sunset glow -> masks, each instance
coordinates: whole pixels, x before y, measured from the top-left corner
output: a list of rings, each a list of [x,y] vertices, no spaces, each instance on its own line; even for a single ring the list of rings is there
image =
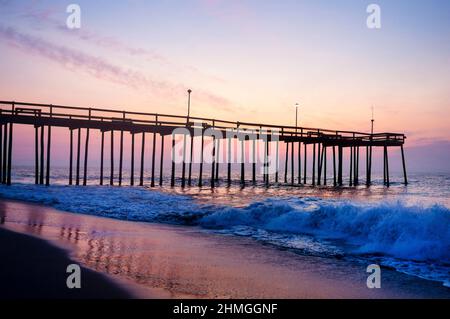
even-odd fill
[[[388,1],[379,1],[382,11],[382,29],[367,29],[366,1],[318,1],[310,2],[288,1],[238,1],[201,0],[197,1],[124,1],[120,2],[95,1],[80,1],[82,24],[80,29],[69,30],[66,26],[66,1],[0,1],[0,66],[5,76],[0,77],[0,95],[2,100],[10,100],[100,107],[175,114],[186,114],[186,89],[193,88],[192,115],[233,120],[266,122],[288,125],[294,125],[295,103],[300,103],[300,126],[370,131],[371,106],[375,106],[376,132],[405,132],[408,137],[407,147],[425,146],[436,141],[448,140],[450,64],[450,46],[448,40],[450,28],[450,5],[443,1]]]

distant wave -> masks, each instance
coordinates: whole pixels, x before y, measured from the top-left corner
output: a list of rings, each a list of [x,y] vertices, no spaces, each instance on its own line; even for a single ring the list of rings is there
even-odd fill
[[[46,204],[65,211],[135,221],[158,222],[192,225],[234,233],[245,228],[252,230],[247,234],[253,234],[257,231],[265,231],[264,239],[276,238],[280,234],[287,235],[308,235],[319,240],[339,240],[349,244],[344,253],[352,255],[383,255],[403,260],[432,263],[449,266],[450,262],[450,209],[440,205],[426,206],[409,206],[399,202],[362,203],[357,201],[313,198],[291,198],[285,199],[269,198],[263,201],[255,202],[243,208],[214,205],[204,205],[196,203],[191,197],[138,188],[99,187],[93,186],[81,187],[52,186],[47,188],[37,187],[33,185],[18,184],[10,187],[0,187],[0,196],[8,198],[26,200]]]

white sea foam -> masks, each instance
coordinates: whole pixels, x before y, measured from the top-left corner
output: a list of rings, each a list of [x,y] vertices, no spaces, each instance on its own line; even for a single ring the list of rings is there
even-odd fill
[[[218,228],[227,228],[235,226],[250,226],[271,231],[313,235],[321,238],[332,239],[346,239],[351,243],[358,244],[358,248],[353,253],[379,253],[391,255],[402,259],[421,260],[435,260],[450,262],[450,210],[445,207],[436,205],[431,207],[407,206],[399,202],[391,203],[384,202],[375,204],[365,204],[340,200],[307,199],[289,199],[279,200],[269,199],[265,201],[254,203],[245,208],[226,208],[203,217],[199,222],[202,226]]]

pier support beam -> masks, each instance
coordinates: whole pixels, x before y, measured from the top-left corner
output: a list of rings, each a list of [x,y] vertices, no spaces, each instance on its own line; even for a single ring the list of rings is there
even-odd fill
[[[338,184],[341,188],[343,185],[343,148],[344,147],[340,146],[338,148]]]
[[[69,185],[73,185],[73,128],[69,128],[70,134],[70,140],[69,161]],[[37,133],[37,130],[36,131]]]
[[[301,170],[302,172],[301,157],[301,142],[298,142],[298,183],[299,185],[302,184],[302,177]]]
[[[327,186],[327,146],[324,145],[323,148],[323,167],[324,165],[323,174],[324,178],[323,179],[323,185],[326,186]]]
[[[406,165],[405,159],[404,148],[402,144],[401,148],[402,162],[404,178],[404,184],[407,185],[408,185],[408,180],[407,176]]]
[[[140,176],[139,185],[142,186],[144,185],[144,171],[145,153],[145,132],[142,133],[141,148],[141,153],[140,172]]]
[[[217,184],[219,180],[219,178],[220,162],[221,158],[220,149],[220,144],[221,140],[220,138],[215,141],[217,141],[216,152],[216,157],[215,174],[215,180]]]
[[[47,131],[47,157],[46,162],[47,160],[46,167],[46,186],[49,186],[50,184],[50,173],[51,153],[51,129],[52,129],[51,125],[49,125]],[[52,117],[52,112],[53,114],[52,108],[51,106],[50,109],[50,117]],[[12,135],[12,124],[11,122],[10,129],[10,134]],[[12,142],[12,136],[10,138],[10,142]]]
[[[122,186],[123,174],[123,162],[124,138],[124,131],[122,130],[121,129],[120,134],[119,159],[119,186]],[[124,117],[125,119],[125,115],[124,113]]]
[[[89,128],[87,128],[86,133],[85,147],[84,160],[84,166],[83,185],[86,186],[87,184],[87,176],[88,158],[89,140],[89,136],[90,132]]]
[[[359,182],[359,147],[357,146],[355,146],[354,155],[354,186],[358,186]]]
[[[228,157],[227,164],[227,181],[229,187],[231,184],[231,177],[232,159],[232,139],[230,138],[228,138],[228,146],[227,150],[228,154],[227,159]]]
[[[131,163],[130,180],[130,185],[133,186],[134,186],[134,167],[135,157],[134,153],[135,145],[135,134],[133,131],[131,134],[132,139],[131,148]]]
[[[172,132],[172,148],[171,152],[172,156],[171,161],[171,187],[174,187],[175,185],[175,142],[175,136]]]
[[[276,168],[275,175],[275,183],[278,184],[279,182],[279,142],[277,139],[276,144],[276,161],[275,166],[276,164],[275,170]]]
[[[256,137],[252,142],[252,181],[253,185],[256,185]],[[264,182],[266,177],[266,176],[264,173]]]
[[[366,147],[366,186],[370,186],[371,184],[371,175],[372,157],[372,147],[370,146],[371,147]]]
[[[322,160],[323,156],[321,148],[321,143],[318,143],[317,161],[317,185],[320,186],[321,184],[322,164]]]
[[[350,146],[350,163],[349,180],[350,178],[349,184],[351,188],[353,185],[353,161],[354,155],[353,150],[353,146]]]
[[[387,187],[390,187],[390,183],[389,168],[388,150],[388,147],[386,146],[384,146],[384,150],[385,166],[384,173],[385,171],[385,183]]]
[[[245,141],[246,140],[242,140],[241,143],[241,186],[244,187],[245,185],[245,143],[244,145]]]
[[[9,186],[11,185],[11,181],[12,163],[12,156],[13,136],[13,124],[12,121],[9,125],[8,147],[8,159],[7,178],[7,185]],[[47,176],[47,180],[48,182],[48,178]],[[48,166],[46,167],[49,167],[49,163]]]
[[[42,185],[44,184],[44,176],[45,172],[44,172],[45,148],[45,131],[44,126],[41,126],[40,129],[40,173],[39,184]]]
[[[288,165],[289,153],[289,143],[285,143],[286,150],[285,163],[285,168],[284,183],[287,184]]]
[[[245,140],[242,140],[241,143],[241,186],[245,186]]]
[[[291,185],[293,186],[295,183],[295,174],[294,157],[294,142],[292,142],[291,145]]]
[[[199,176],[199,181],[198,186],[200,187],[204,186],[202,185],[203,179],[203,174],[204,156],[204,132],[202,132],[201,141],[201,148],[200,159]]]
[[[164,142],[165,136],[163,135],[161,135],[161,149],[160,166],[160,174],[159,185],[162,186],[163,186],[163,181],[164,163]]]
[[[38,126],[35,125],[35,185],[39,184],[39,130]],[[1,137],[2,131],[0,127],[0,151],[1,149],[1,145],[2,135]],[[70,148],[70,152],[72,152],[72,142],[71,140]],[[72,153],[70,153],[70,161],[72,158]],[[2,154],[1,156],[0,154],[0,164],[1,162]],[[2,173],[0,171],[0,177]]]
[[[114,132],[115,131],[111,130],[111,134],[110,151],[110,185],[113,186],[114,184]]]
[[[190,144],[190,156],[189,161],[188,178],[188,186],[192,186],[192,167],[193,163],[194,145],[194,135],[191,135]]]
[[[315,186],[316,182],[315,178],[316,178],[316,143],[312,144],[313,148],[313,158],[312,175],[312,185]]]
[[[370,147],[366,146],[366,153],[365,151],[366,155],[366,186],[368,186],[369,178],[369,148]]]
[[[2,184],[6,184],[7,178],[7,165],[8,149],[7,144],[8,146],[8,125],[6,122],[3,127],[3,149],[2,168],[2,173],[3,171],[1,182],[2,180]]]
[[[336,146],[333,145],[333,186],[336,187],[337,187],[337,178],[336,171],[337,173],[336,166]]]
[[[264,183],[266,187],[268,187],[270,182],[269,167],[269,141],[267,140],[263,142],[264,144],[264,160],[263,167]]]
[[[211,137],[213,138],[212,143],[212,163],[211,180],[211,188],[215,188],[215,174],[216,156],[216,140],[214,135]]]
[[[3,155],[3,124],[0,124],[0,182],[2,182],[3,176],[3,167],[2,165],[4,153]],[[38,184],[38,176],[37,174],[36,180],[36,184]],[[38,171],[38,168],[35,169]],[[38,162],[37,160],[37,164],[38,166]],[[37,132],[36,134],[38,134]],[[36,138],[37,140],[37,137]]]
[[[182,170],[182,174],[181,187],[184,188],[186,184],[185,176],[186,170],[186,153],[187,141],[187,137],[185,133],[183,136],[183,151]]]
[[[151,179],[151,187],[155,187],[155,179],[156,155],[156,140],[157,136],[156,131],[153,133],[152,150],[152,160]],[[162,154],[163,153],[163,149],[161,149]]]
[[[80,170],[81,150],[81,128],[78,128],[77,135],[77,154],[76,173],[76,184],[77,186],[80,185]],[[43,147],[41,150],[41,166],[43,162]],[[42,184],[43,175],[41,171],[41,182]],[[42,138],[41,140],[41,145],[43,145],[43,140]],[[42,137],[42,135],[41,134],[41,139]],[[41,130],[43,129],[42,127]]]
[[[100,185],[103,185],[104,180],[104,132],[102,129],[101,134],[101,145],[100,162]]]
[[[307,181],[307,145],[305,142],[304,147],[304,173],[303,177],[304,181],[303,184],[306,185]]]

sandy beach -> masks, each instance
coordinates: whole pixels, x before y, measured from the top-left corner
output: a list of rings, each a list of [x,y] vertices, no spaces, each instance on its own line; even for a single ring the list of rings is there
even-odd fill
[[[47,296],[83,298],[125,298],[129,297],[146,298],[450,298],[450,290],[437,283],[420,279],[383,268],[381,289],[368,289],[366,285],[366,265],[357,265],[344,260],[300,255],[293,252],[258,243],[251,239],[208,233],[198,228],[122,221],[98,217],[68,213],[39,205],[0,199],[1,276],[2,284],[0,297],[10,296],[12,290],[16,296],[40,297],[40,283],[37,279],[34,286],[27,286],[30,278],[41,278],[46,284]],[[71,263],[70,259],[83,266],[82,277],[83,287],[77,295],[71,294],[65,286],[67,264]],[[28,269],[29,264],[38,265]]]

